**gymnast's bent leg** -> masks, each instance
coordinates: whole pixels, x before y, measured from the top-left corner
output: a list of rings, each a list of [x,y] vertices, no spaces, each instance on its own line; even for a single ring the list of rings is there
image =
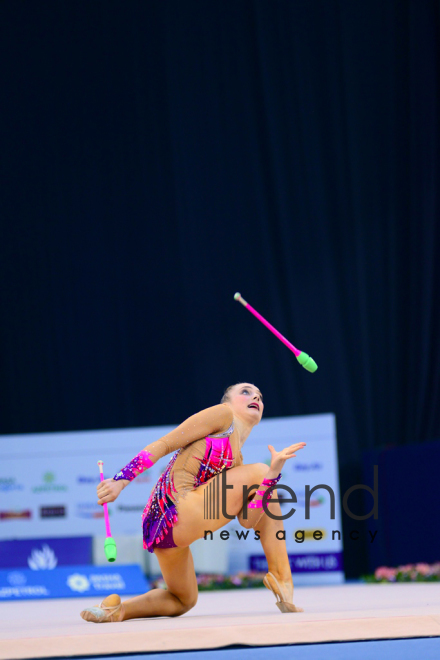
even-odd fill
[[[158,549],[154,551],[159,563],[162,575],[167,587],[167,590],[161,588],[153,589],[144,594],[134,597],[123,602],[120,621],[136,618],[143,618],[163,616],[180,616],[194,607],[197,601],[198,595],[197,582],[192,555],[189,547],[176,547],[174,548]]]
[[[263,511],[262,515],[256,524],[252,524],[248,511],[248,520],[243,519],[243,510],[236,516],[241,525],[247,529],[253,529],[260,533],[260,540],[268,565],[268,574],[265,580],[270,584],[266,585],[285,602],[293,604],[293,581],[285,541],[278,532],[284,532],[283,521],[272,518]],[[254,464],[257,478],[255,483],[261,483],[266,476],[269,468],[266,464]],[[268,500],[267,505],[268,509],[272,515],[281,516],[281,508],[279,502]],[[283,611],[303,611],[294,606],[288,610],[279,608]],[[276,488],[272,494],[274,500],[278,499]],[[251,491],[250,496],[254,495],[255,491]]]
[[[115,622],[138,618],[146,618],[164,616],[179,616],[190,610],[197,603],[198,590],[192,555],[189,547],[175,547],[171,548],[158,548],[154,550],[159,562],[161,571],[166,584],[167,589],[156,588],[138,596],[129,599],[121,603],[120,598],[116,593],[106,597],[100,605],[86,609],[81,612],[81,617],[87,621],[96,623]]]
[[[267,515],[260,509],[248,509],[248,520],[243,520],[243,487],[250,488],[254,484],[261,485],[270,468],[264,463],[255,463],[228,469],[226,473],[227,485],[234,487],[226,490],[226,510],[229,515],[236,515],[241,525],[248,529],[252,528],[260,532],[260,539],[268,564],[268,574],[265,579],[265,586],[272,590],[277,599],[290,605],[277,605],[282,612],[301,612],[301,609],[293,605],[293,583],[285,540],[277,538],[277,532],[284,532],[283,521],[274,519]],[[204,506],[204,491],[210,486],[208,481],[196,489],[187,500],[184,506],[182,501],[179,516],[179,525],[174,528],[174,540],[179,545],[188,544],[199,538],[203,538],[208,521],[204,519],[201,511],[196,516],[195,511]],[[221,513],[218,518],[209,520],[209,529],[214,532],[231,521]],[[281,512],[280,503],[269,500],[268,505],[269,510],[272,514],[280,516]],[[217,497],[221,499],[223,495],[223,481],[220,477],[218,484]],[[255,489],[251,489],[249,497],[255,494]],[[272,498],[277,499],[276,490]],[[257,522],[253,523],[257,517]],[[198,498],[198,507],[196,503]]]

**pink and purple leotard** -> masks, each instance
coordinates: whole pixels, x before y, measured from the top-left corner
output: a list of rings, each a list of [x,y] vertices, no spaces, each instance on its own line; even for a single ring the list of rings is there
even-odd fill
[[[210,435],[177,450],[154,487],[142,515],[143,533],[143,547],[152,553],[155,548],[163,548],[176,547],[173,538],[173,527],[178,520],[178,503],[179,497],[196,488],[218,474],[223,470],[243,463],[242,455],[238,446],[238,440],[232,441],[231,436],[235,427],[233,422],[228,430],[219,434]]]

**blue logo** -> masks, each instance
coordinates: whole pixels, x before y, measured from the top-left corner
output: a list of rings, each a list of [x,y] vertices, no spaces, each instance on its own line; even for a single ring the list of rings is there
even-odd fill
[[[100,477],[98,476],[90,476],[80,475],[77,477],[77,481],[79,484],[90,485],[95,485],[99,483],[100,481]]]
[[[297,462],[295,463],[294,464],[294,470],[300,471],[304,472],[309,471],[319,470],[323,468],[323,464],[322,464],[318,462],[306,463],[301,463]]]
[[[104,518],[104,512],[103,507],[93,502],[84,502],[82,503],[77,503],[76,510],[76,516],[81,518],[92,519]],[[108,510],[109,516],[111,515],[111,511],[109,507]]]
[[[20,484],[17,483],[15,478],[6,478],[0,477],[0,492],[8,492],[16,490],[23,490],[24,486]]]

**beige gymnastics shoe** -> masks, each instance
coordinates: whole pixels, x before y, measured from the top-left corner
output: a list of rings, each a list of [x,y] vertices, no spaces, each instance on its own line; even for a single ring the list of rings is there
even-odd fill
[[[280,585],[274,575],[270,572],[268,572],[263,580],[264,586],[273,592],[277,600],[276,604],[282,613],[303,612],[303,609],[295,606],[294,604],[286,601],[287,595],[283,591]]]
[[[84,620],[96,623],[111,622],[115,622],[119,621],[118,615],[122,605],[120,596],[116,594],[113,594],[108,596],[102,601],[100,605],[88,608],[83,610],[80,615]]]

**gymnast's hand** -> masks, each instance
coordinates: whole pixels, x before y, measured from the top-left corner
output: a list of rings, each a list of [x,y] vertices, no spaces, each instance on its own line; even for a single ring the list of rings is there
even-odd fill
[[[103,505],[103,504],[115,501],[120,493],[127,484],[130,483],[129,481],[124,479],[116,481],[110,478],[104,480],[97,486],[98,504]]]
[[[294,444],[289,447],[285,448],[279,452],[276,451],[272,445],[267,445],[271,453],[271,460],[270,471],[273,471],[276,476],[280,473],[283,467],[285,462],[289,459],[296,456],[296,452],[303,448],[307,444],[303,442]]]

